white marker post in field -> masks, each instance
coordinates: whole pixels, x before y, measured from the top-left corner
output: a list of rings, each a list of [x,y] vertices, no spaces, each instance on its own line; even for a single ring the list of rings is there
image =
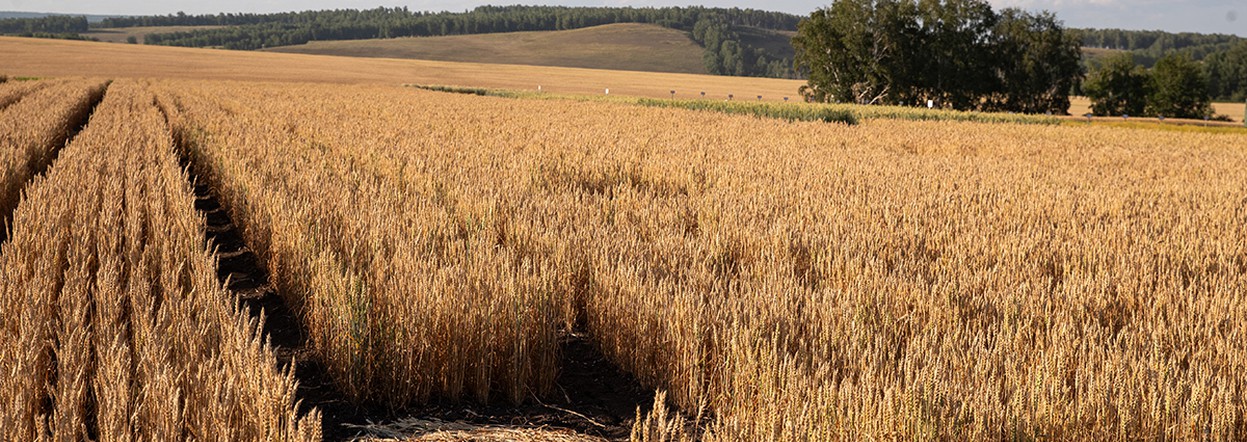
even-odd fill
[[[604,95],[609,95],[609,88],[605,88],[604,93]]]

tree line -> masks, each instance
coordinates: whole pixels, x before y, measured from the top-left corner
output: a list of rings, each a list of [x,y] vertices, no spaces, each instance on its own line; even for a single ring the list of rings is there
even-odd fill
[[[796,78],[797,73],[793,68],[792,60],[780,54],[773,54],[764,48],[749,45],[741,35],[742,27],[733,25],[719,16],[712,15],[698,20],[694,25],[690,35],[693,40],[703,47],[703,63],[708,73],[719,75],[754,76],[777,78]]]
[[[721,15],[737,24],[772,29],[794,29],[802,17],[787,13],[735,8],[679,7],[649,8],[617,7],[508,6],[481,6],[464,13],[412,11],[405,7],[389,8],[382,7],[364,10],[347,9],[270,13],[230,13],[195,15],[181,13],[166,15],[106,18],[100,22],[99,27],[113,28],[118,27],[195,26],[209,25],[232,26],[259,24],[301,24],[318,23],[326,25],[337,22],[372,23],[380,24],[384,22],[395,24],[423,18],[439,18],[464,23],[474,21],[494,21],[500,17],[507,18],[514,23],[507,29],[528,30],[571,29],[602,24],[626,22],[663,23],[676,27],[690,27],[705,13]]]
[[[1136,63],[1130,54],[1122,53],[1107,59],[1100,68],[1092,72],[1083,85],[1083,90],[1092,102],[1092,114],[1103,116],[1147,116],[1185,118],[1208,118],[1213,116],[1210,100],[1207,93],[1208,81],[1204,71],[1188,54],[1172,53],[1158,60],[1150,70]]]
[[[1247,38],[1223,34],[1171,33],[1160,31],[1130,31],[1115,29],[1094,30],[1080,29],[1083,45],[1087,47],[1117,50],[1127,52],[1134,63],[1144,68],[1153,68],[1161,59],[1176,55],[1184,56],[1197,62],[1203,72],[1208,96],[1212,99],[1226,101],[1242,101],[1247,98]],[[1106,66],[1106,60],[1091,59],[1086,63],[1092,73]],[[1117,63],[1124,63],[1118,58]]]
[[[51,15],[46,17],[34,18],[16,18],[0,19],[0,34],[23,35],[46,34],[75,34],[89,31],[88,19],[84,16]]]
[[[811,100],[873,104],[922,105],[927,103],[947,109],[1065,114],[1069,106],[1069,90],[1081,75],[1079,42],[1076,35],[1067,32],[1051,13],[1032,14],[1015,8],[996,12],[983,0],[842,0],[815,12],[799,25],[797,36],[793,39],[798,67],[807,71],[809,82],[801,91]]]

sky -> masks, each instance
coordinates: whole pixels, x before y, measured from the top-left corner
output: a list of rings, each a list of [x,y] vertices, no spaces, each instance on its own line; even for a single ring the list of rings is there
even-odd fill
[[[485,4],[544,4],[578,6],[683,6],[696,5],[773,10],[803,15],[830,4],[830,0],[406,0],[218,0],[212,1],[190,0],[0,0],[0,10],[41,12],[136,15],[167,14],[182,11],[192,14],[226,12],[276,12],[297,10],[350,8],[357,9],[385,6],[406,6],[411,10],[461,11]],[[1124,29],[1157,29],[1174,32],[1227,33],[1247,37],[1247,0],[989,0],[996,8],[1015,7],[1034,11],[1050,10],[1071,27],[1119,28]]]

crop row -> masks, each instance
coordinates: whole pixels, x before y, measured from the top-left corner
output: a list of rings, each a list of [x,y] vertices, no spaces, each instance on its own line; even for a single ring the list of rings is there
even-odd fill
[[[14,82],[0,81],[0,110],[1,110],[19,101],[24,97],[41,88],[45,87],[52,82],[46,81],[32,81]]]
[[[139,82],[114,82],[86,126],[61,153],[47,173],[33,178],[14,214],[12,234],[0,250],[0,401],[0,440],[319,440],[319,415],[297,416],[292,375],[279,370],[273,352],[260,341],[257,322],[240,309],[216,279],[216,262],[204,244],[204,218],[194,210],[194,194],[174,150],[171,134],[150,93]],[[99,87],[75,83],[43,89],[68,103],[35,95],[18,103],[43,103],[57,112],[87,103],[87,93],[102,93]],[[24,111],[29,123],[52,117],[12,107],[7,112]]]
[[[37,173],[48,166],[59,149],[64,146],[71,131],[83,123],[103,93],[104,84],[99,81],[80,80],[76,81],[63,81],[6,83],[0,84],[0,132],[0,225],[5,225],[20,199],[22,187]],[[11,106],[5,107],[6,99],[11,99]]]

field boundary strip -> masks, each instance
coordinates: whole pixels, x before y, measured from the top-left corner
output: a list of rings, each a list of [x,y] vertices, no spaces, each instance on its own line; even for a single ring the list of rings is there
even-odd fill
[[[547,93],[538,91],[445,85],[403,84],[407,87],[437,92],[521,99],[531,99],[608,102],[660,108],[674,108],[722,113],[732,115],[748,115],[791,122],[799,121],[836,123],[855,125],[868,120],[881,119],[919,121],[962,121],[995,124],[1003,123],[1049,125],[1057,125],[1063,123],[1060,116],[963,111],[896,106],[842,104],[836,103],[805,103],[798,101],[786,101],[782,102],[755,100],[750,97],[739,97],[729,96],[728,100],[702,98],[698,99],[655,98],[620,95],[600,95]]]

